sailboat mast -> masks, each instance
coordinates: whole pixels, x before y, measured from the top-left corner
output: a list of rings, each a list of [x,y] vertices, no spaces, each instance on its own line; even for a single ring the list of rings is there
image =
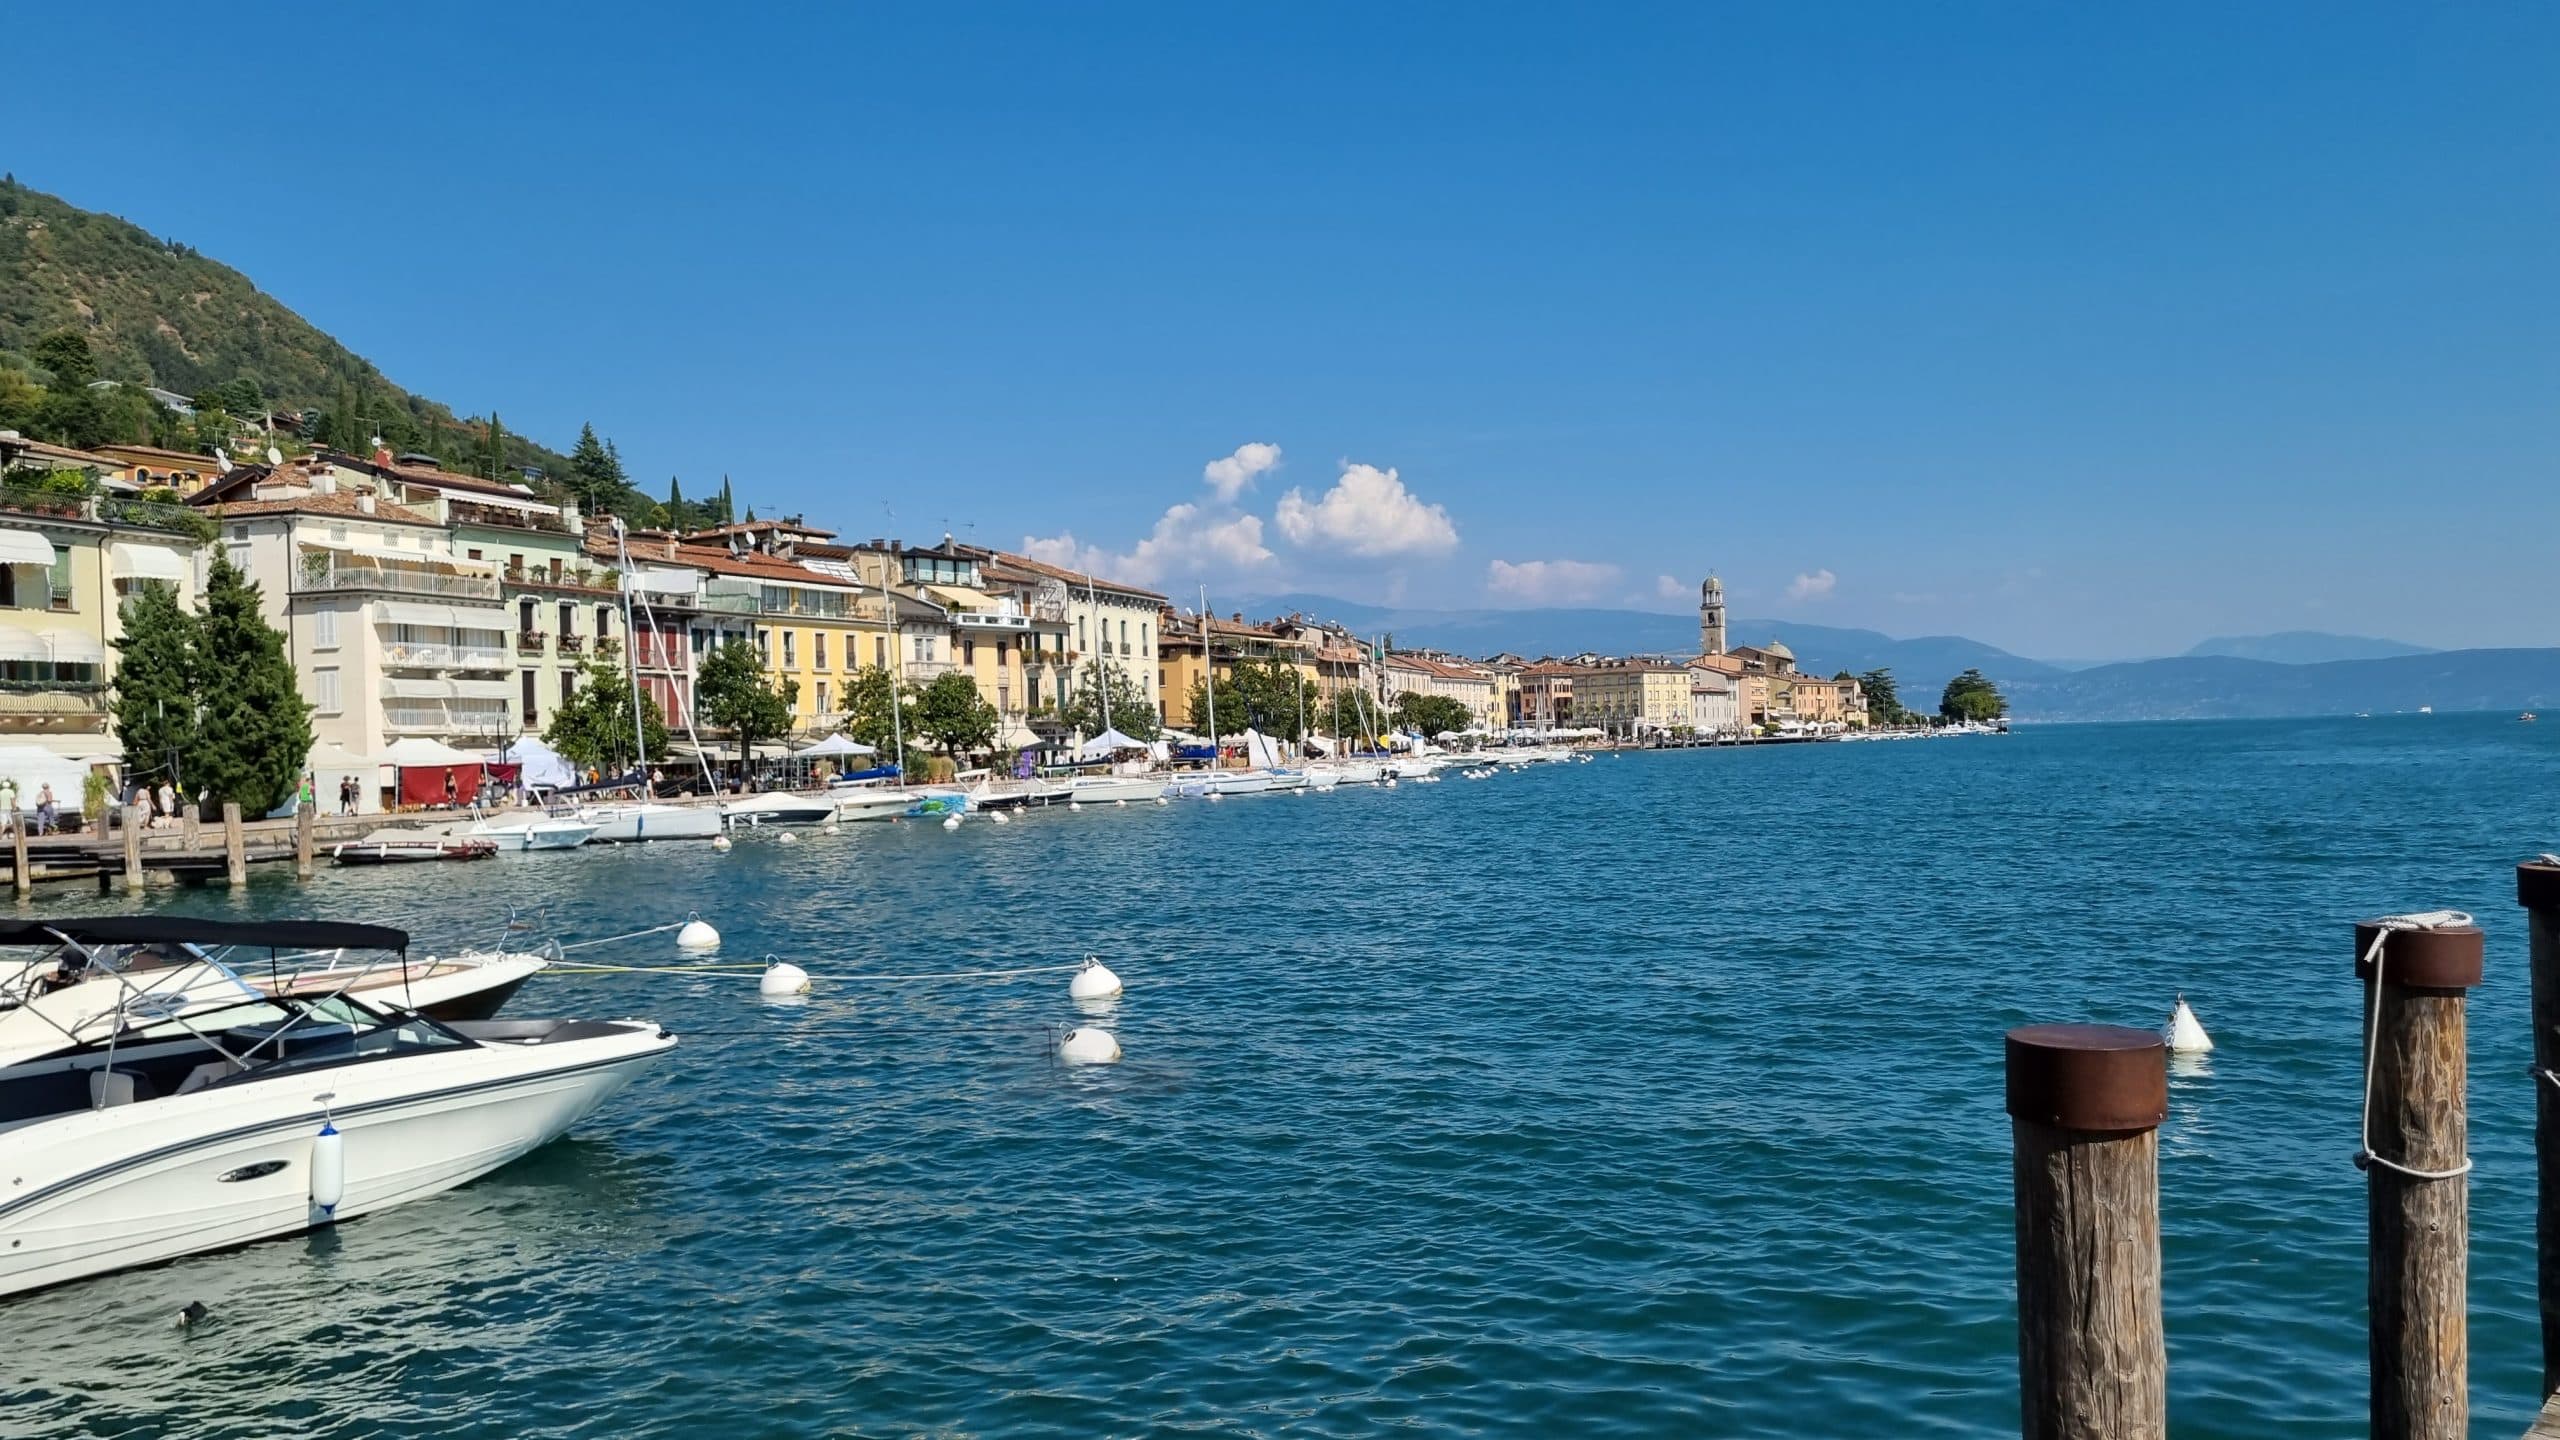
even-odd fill
[[[622,605],[627,645],[626,670],[631,696],[637,760],[633,772],[636,776],[645,774],[648,763],[645,744],[645,727],[637,669],[639,637],[633,618],[633,594],[636,587],[636,575],[631,565],[625,524],[619,516],[614,516],[613,527],[622,577]]]
[[[1201,608],[1199,616],[1204,668],[1203,681],[1211,751],[1210,770],[1220,769],[1214,697],[1214,661],[1211,640],[1211,624],[1205,585],[1200,588]]]
[[[1102,715],[1107,733],[1115,728],[1110,708],[1109,672],[1096,660],[1096,679],[1101,697]],[[1088,574],[1088,605],[1093,614],[1097,634],[1101,633],[1104,622],[1100,614],[1092,579]]]

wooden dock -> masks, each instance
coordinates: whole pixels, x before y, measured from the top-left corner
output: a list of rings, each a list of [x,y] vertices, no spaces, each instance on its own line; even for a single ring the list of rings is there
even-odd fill
[[[247,867],[291,863],[307,873],[322,852],[341,842],[356,839],[394,818],[381,815],[323,816],[315,813],[296,818],[240,820],[227,824],[186,823],[157,828],[114,823],[102,833],[96,830],[41,836],[14,831],[9,838],[3,869],[14,892],[23,896],[39,885],[86,884],[108,893],[122,880],[132,888],[225,882],[244,877]]]

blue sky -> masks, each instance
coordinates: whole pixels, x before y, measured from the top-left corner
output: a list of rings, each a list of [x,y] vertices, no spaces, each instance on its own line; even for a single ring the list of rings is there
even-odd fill
[[[2444,644],[2551,644],[2560,379],[2560,11],[2547,6],[1409,6],[676,7],[309,7],[210,35],[200,6],[43,7],[11,16],[14,48],[67,69],[0,139],[0,162],[25,182],[184,240],[238,268],[412,388],[563,446],[591,419],[654,490],[671,474],[861,535],[937,533],[1096,558],[1181,593],[1313,591],[1426,606],[1585,602],[1683,609],[1712,564],[1741,613],[1981,638],[2027,654],[2098,657],[2174,651],[2207,634],[2313,627]]]

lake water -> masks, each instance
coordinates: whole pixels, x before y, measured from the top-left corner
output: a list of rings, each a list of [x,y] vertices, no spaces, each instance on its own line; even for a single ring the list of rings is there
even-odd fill
[[[1079,1021],[1063,979],[899,987],[826,982],[803,1008],[760,1007],[751,980],[649,975],[541,978],[513,1012],[656,1016],[688,1042],[574,1137],[457,1193],[302,1237],[0,1303],[0,1433],[117,1436],[1375,1435],[2014,1435],[2016,1384],[2002,1031],[2030,1019],[2155,1024],[2184,990],[2222,1047],[2174,1085],[2162,1159],[2173,1426],[2181,1436],[2358,1435],[2365,1415],[2364,1208],[2355,1151],[2359,1006],[2349,922],[2439,905],[2473,910],[2490,930],[2489,978],[2472,1003],[2474,1407],[2483,1434],[2521,1431],[2536,1389],[2524,938],[2510,867],[2559,841],[2560,726],[2446,717],[2037,729],[1998,739],[1638,755],[1432,786],[1033,815],[1009,827],[858,826],[832,837],[514,857],[465,869],[351,871],[168,900],[206,913],[313,914],[409,925],[429,950],[496,938],[508,905],[543,906],[564,939],[706,914],[734,961],[775,952],[823,975],[1054,963],[1097,952],[1125,976],[1119,1067],[1065,1071],[1046,1060],[1048,1028]],[[676,964],[663,934],[586,956]],[[171,1318],[190,1299],[214,1312],[191,1331]]]

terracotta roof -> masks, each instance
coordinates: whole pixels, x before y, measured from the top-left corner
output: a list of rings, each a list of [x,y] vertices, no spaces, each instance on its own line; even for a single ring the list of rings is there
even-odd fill
[[[504,495],[519,499],[530,498],[530,488],[430,467],[377,464],[371,460],[334,451],[324,451],[319,458],[331,464],[429,488],[472,491]]]
[[[850,589],[857,588],[851,580],[811,569],[798,563],[760,554],[737,556],[717,547],[679,545],[673,562],[697,567],[720,575]]]
[[[786,530],[796,534],[825,537],[834,537],[838,532],[793,521],[774,519],[758,519],[687,532],[684,538],[690,541],[710,539],[723,539],[734,534],[752,535],[767,530]]]
[[[120,464],[113,457],[41,441],[21,439],[9,442],[10,448],[55,459],[102,465],[111,468],[119,468]]]
[[[112,452],[117,455],[141,456],[164,461],[182,461],[199,468],[218,469],[218,463],[211,454],[182,451],[153,446],[117,444],[98,447],[101,453]]]
[[[1003,564],[1044,576],[1064,580],[1073,585],[1080,585],[1088,581],[1098,588],[1110,588],[1119,592],[1164,602],[1168,597],[1139,586],[1071,570],[1011,552],[993,551],[992,555]]]
[[[225,502],[206,507],[219,517],[231,517],[294,513],[315,513],[443,528],[431,517],[391,502],[378,500],[370,512],[359,505],[359,497],[343,492],[325,494],[316,493],[303,496]]]
[[[1411,655],[1389,655],[1388,665],[1416,670],[1448,679],[1458,679],[1491,684],[1495,677],[1489,672],[1473,666],[1457,664]]]

